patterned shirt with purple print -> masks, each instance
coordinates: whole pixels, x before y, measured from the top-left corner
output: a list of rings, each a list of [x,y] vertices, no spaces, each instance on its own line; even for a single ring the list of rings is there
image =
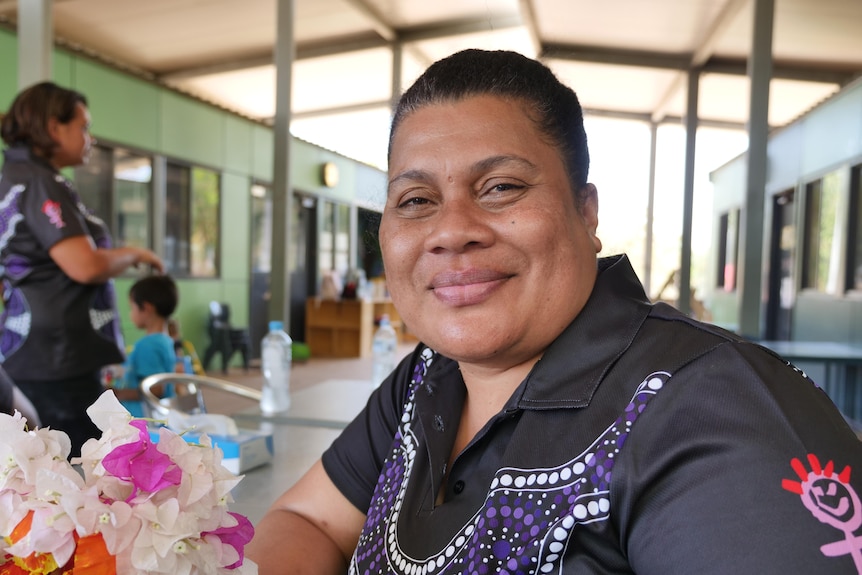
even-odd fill
[[[4,308],[0,323],[0,361],[12,378],[30,381],[51,381],[94,372],[102,366],[123,361],[123,346],[113,282],[90,285],[81,284],[68,277],[50,256],[49,251],[59,240],[80,235],[89,236],[96,247],[109,248],[112,241],[104,222],[87,209],[70,183],[45,160],[32,154],[26,147],[15,146],[4,151],[5,159],[0,177],[0,274],[2,278]]]
[[[801,372],[766,349],[715,327],[697,322],[664,304],[650,304],[625,256],[600,259],[600,277],[585,309],[549,348],[505,406],[447,467],[466,392],[457,364],[420,344],[372,396],[365,409],[323,455],[324,468],[341,492],[368,517],[350,566],[350,573],[445,574],[522,574],[862,573],[862,504],[862,445],[828,397]]]

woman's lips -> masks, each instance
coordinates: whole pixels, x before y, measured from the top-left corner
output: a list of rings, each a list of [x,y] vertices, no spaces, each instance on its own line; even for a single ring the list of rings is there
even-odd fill
[[[475,305],[483,302],[489,298],[511,275],[492,270],[466,270],[441,272],[433,277],[430,287],[436,298],[446,305],[461,306]]]

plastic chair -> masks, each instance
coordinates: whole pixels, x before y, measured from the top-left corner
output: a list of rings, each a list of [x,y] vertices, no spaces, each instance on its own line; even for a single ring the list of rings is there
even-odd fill
[[[166,373],[150,375],[141,381],[142,396],[149,407],[154,418],[166,418],[168,413],[172,409],[188,414],[206,413],[206,408],[202,391],[205,387],[222,391],[257,401],[261,399],[261,391],[256,389],[220,379],[192,374]],[[158,397],[153,389],[157,386],[163,386],[163,384],[172,384],[174,392],[170,397]]]
[[[226,303],[211,301],[210,305],[208,327],[210,343],[204,353],[203,364],[203,370],[208,371],[211,360],[217,353],[221,355],[222,365],[222,372],[226,374],[231,357],[237,350],[242,354],[243,366],[247,372],[249,365],[249,356],[251,347],[249,333],[246,328],[233,328],[230,323],[230,306]]]

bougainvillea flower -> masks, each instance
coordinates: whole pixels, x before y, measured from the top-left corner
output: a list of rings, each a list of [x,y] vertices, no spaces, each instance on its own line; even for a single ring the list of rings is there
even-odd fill
[[[233,518],[235,524],[222,526],[215,530],[202,534],[205,538],[208,536],[214,536],[218,538],[222,545],[231,547],[235,551],[238,558],[230,564],[225,566],[229,569],[233,569],[242,564],[244,557],[244,548],[247,543],[250,542],[254,534],[254,528],[249,520],[244,516],[229,511],[228,516]]]
[[[152,493],[170,485],[177,485],[181,482],[182,472],[169,456],[160,452],[150,438],[145,421],[135,420],[128,424],[139,428],[139,441],[118,446],[103,458],[102,464],[107,471],[115,476],[132,482],[138,490]]]

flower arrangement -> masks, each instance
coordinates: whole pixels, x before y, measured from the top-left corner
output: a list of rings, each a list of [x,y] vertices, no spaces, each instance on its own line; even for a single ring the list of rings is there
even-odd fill
[[[146,421],[132,418],[110,391],[106,391],[88,410],[88,415],[103,433],[101,438],[88,440],[82,447],[81,457],[68,460],[71,445],[67,434],[47,428],[28,430],[23,416],[0,414],[0,536],[5,556],[0,562],[0,575],[113,575],[169,573],[175,575],[211,574],[255,575],[258,567],[244,558],[243,548],[253,535],[253,527],[245,516],[228,511],[231,489],[242,479],[221,466],[222,454],[204,434],[197,445],[186,442],[181,436],[162,426],[157,443],[151,441]]]

